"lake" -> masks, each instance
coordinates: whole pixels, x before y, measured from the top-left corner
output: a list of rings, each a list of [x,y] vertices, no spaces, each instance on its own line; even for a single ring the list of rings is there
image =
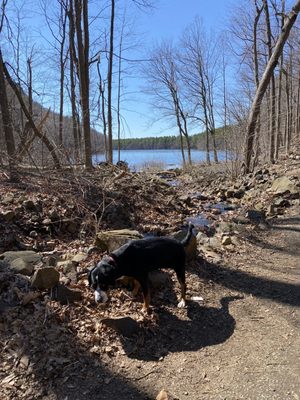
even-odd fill
[[[174,150],[170,149],[163,149],[159,150],[121,150],[121,160],[126,161],[132,170],[139,170],[148,166],[154,165],[158,165],[162,169],[167,169],[181,167],[182,165],[182,159],[181,150],[177,149]],[[201,150],[191,150],[191,157],[193,162],[196,163],[206,161],[206,152]],[[97,154],[93,156],[93,163],[97,163],[105,160],[104,154],[97,153]],[[218,151],[219,162],[225,160],[225,151]],[[117,150],[113,150],[113,157],[115,163],[118,158],[118,154]],[[213,154],[211,151],[211,160],[213,160]]]

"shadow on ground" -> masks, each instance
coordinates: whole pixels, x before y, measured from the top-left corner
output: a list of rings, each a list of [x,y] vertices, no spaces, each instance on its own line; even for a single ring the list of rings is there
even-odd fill
[[[235,321],[229,312],[229,303],[243,297],[225,297],[220,300],[221,305],[219,308],[202,306],[195,302],[188,302],[186,319],[181,319],[164,309],[159,310],[157,327],[149,331],[149,329],[142,331],[138,341],[123,340],[124,350],[129,357],[147,361],[157,360],[171,352],[197,351],[202,348],[213,345],[219,344],[225,342],[233,334],[235,327]]]
[[[214,282],[219,284],[226,288],[240,292],[243,294],[250,294],[260,298],[268,299],[276,302],[293,306],[300,307],[300,285],[286,282],[269,279],[252,275],[244,271],[229,268],[224,266],[206,262],[199,258],[195,264],[193,270],[201,279]]]
[[[267,249],[289,255],[296,256],[296,255],[300,257],[300,245],[299,247],[300,235],[297,233],[300,233],[300,217],[294,216],[294,217],[275,219],[272,222],[268,227],[267,231],[265,231],[265,235],[266,239],[269,236],[268,231],[275,231],[279,232],[286,233],[287,237],[282,236],[282,243],[278,244],[270,243],[264,239],[264,236],[261,231],[256,232],[252,231],[251,233],[247,232],[245,237],[249,242],[262,249]]]

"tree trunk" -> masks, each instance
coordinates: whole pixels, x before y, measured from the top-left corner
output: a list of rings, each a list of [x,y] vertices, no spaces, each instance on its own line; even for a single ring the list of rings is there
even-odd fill
[[[254,138],[257,119],[260,113],[260,107],[267,87],[270,81],[275,68],[282,53],[283,47],[285,43],[288,38],[290,31],[296,20],[300,9],[300,0],[297,1],[291,12],[286,16],[285,23],[282,29],[277,41],[272,55],[266,67],[263,75],[258,87],[250,110],[247,128],[246,136],[245,155],[245,173],[250,172],[251,159],[253,152],[253,142]]]
[[[108,162],[113,163],[113,156],[112,133],[112,84],[113,62],[114,40],[114,33],[115,11],[115,0],[111,0],[111,8],[110,31],[110,41],[109,62],[108,66],[107,85],[108,94],[107,97],[107,117],[108,139]]]
[[[2,53],[0,48],[0,94],[1,92],[0,99],[0,107],[2,115],[3,128],[7,152],[9,165],[11,173],[13,173],[14,166],[15,148],[15,143],[13,133],[12,123],[11,116],[8,104],[6,85],[4,73],[5,66],[3,62]]]
[[[89,95],[89,62],[88,58],[89,52],[89,37],[88,14],[88,0],[75,0],[74,4],[75,6],[75,23],[77,39],[78,53],[78,66],[79,72],[80,92],[83,128],[85,151],[85,167],[88,169],[92,168],[91,134],[90,133],[90,118]],[[81,20],[83,20],[83,32],[81,25]]]
[[[45,145],[49,151],[53,159],[55,167],[60,170],[60,163],[56,153],[55,148],[48,138],[38,130],[27,107],[26,106],[22,97],[20,90],[12,79],[4,63],[3,65],[4,73],[9,84],[14,92],[27,119],[32,129],[36,136],[40,138],[41,140]],[[2,59],[1,55],[0,59]]]
[[[276,121],[275,120],[275,83],[274,70],[271,74],[270,102],[271,109],[270,110],[269,136],[269,159],[271,163],[274,163],[275,138]],[[268,56],[270,61],[272,54],[272,35],[270,21],[269,8],[267,0],[263,0],[263,4],[265,16],[266,30],[266,36],[268,51]]]
[[[59,56],[60,60],[60,94],[59,117],[59,145],[62,149],[63,143],[63,122],[64,100],[64,89],[65,71],[65,67],[67,58],[64,54],[64,48],[66,37],[66,31],[67,13],[62,2],[61,3],[61,16],[60,14],[61,22],[62,36],[60,44],[60,52]]]
[[[70,0],[68,18],[69,16],[69,30],[70,64],[70,95],[72,114],[72,127],[74,142],[74,156],[77,163],[80,159],[80,145],[78,132],[77,115],[76,103],[75,78],[75,73],[74,64],[77,65],[74,39],[75,41],[75,32],[73,4],[73,0]]]

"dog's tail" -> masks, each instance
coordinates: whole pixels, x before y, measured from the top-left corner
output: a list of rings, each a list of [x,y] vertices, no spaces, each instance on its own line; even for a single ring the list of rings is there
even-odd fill
[[[190,221],[188,228],[188,231],[185,237],[181,242],[184,247],[186,247],[188,245],[191,238],[193,234],[193,230],[194,226]]]

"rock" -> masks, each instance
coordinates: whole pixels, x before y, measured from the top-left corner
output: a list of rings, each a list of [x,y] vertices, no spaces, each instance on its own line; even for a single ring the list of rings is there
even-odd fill
[[[78,264],[83,261],[85,261],[88,257],[86,253],[80,253],[76,254],[72,259],[72,262],[76,263],[77,264]]]
[[[235,224],[239,225],[240,224],[249,224],[249,219],[244,216],[237,216],[232,219],[232,220]]]
[[[226,196],[227,198],[231,198],[234,197],[235,190],[233,188],[229,188],[226,192]]]
[[[209,238],[208,237],[205,233],[201,232],[198,232],[197,236],[196,237],[197,243],[200,244],[204,244],[209,242]]]
[[[13,203],[14,199],[14,194],[12,193],[8,193],[4,195],[1,200],[2,204],[6,205],[11,204]]]
[[[140,328],[138,323],[130,317],[123,317],[121,318],[106,318],[101,320],[101,323],[106,326],[109,327],[122,335],[126,337],[130,337],[139,332]]]
[[[11,264],[13,260],[20,258],[25,261],[25,262],[30,264],[35,265],[41,262],[41,256],[37,253],[33,251],[29,250],[24,250],[26,251],[9,251],[4,253],[0,255],[0,259],[5,261]]]
[[[67,274],[71,272],[76,272],[77,269],[76,264],[69,260],[65,260],[67,261],[61,261],[57,262],[57,266],[58,268],[62,267],[64,273]]]
[[[51,209],[48,214],[50,219],[53,221],[53,220],[57,220],[59,219],[59,215],[56,209]]]
[[[278,198],[273,202],[275,203],[273,203],[275,207],[290,207],[291,204],[290,203],[288,200],[281,197],[279,198]]]
[[[232,223],[224,221],[222,221],[218,224],[217,231],[217,232],[222,234],[227,233],[233,232],[234,230],[234,225]]]
[[[55,267],[57,264],[57,260],[55,256],[48,256],[46,260],[47,267],[48,266],[50,266]]]
[[[40,222],[40,216],[37,214],[32,214],[31,219],[32,222]]]
[[[246,192],[243,199],[247,200],[251,200],[256,198],[260,198],[261,194],[261,190],[253,188]]]
[[[233,195],[233,197],[239,199],[243,198],[244,194],[245,194],[245,190],[241,188],[237,190],[236,190]]]
[[[204,201],[208,200],[208,196],[207,196],[202,193],[198,192],[196,193],[195,193],[191,195],[191,199],[200,200],[200,201]]]
[[[25,260],[21,258],[16,258],[18,259],[14,259],[10,264],[11,269],[12,269],[17,273],[19,273],[23,275],[28,275],[28,276],[32,275],[34,268],[33,264],[28,262]]]
[[[29,236],[32,238],[37,238],[38,236],[38,235],[37,231],[33,230],[31,232],[30,230]]]
[[[270,204],[267,208],[266,213],[267,216],[271,216],[275,215],[276,211],[276,206],[274,204]]]
[[[227,246],[232,244],[232,241],[230,236],[224,235],[226,236],[223,236],[221,241],[222,245]]]
[[[43,290],[52,288],[58,284],[60,275],[58,271],[55,268],[51,267],[43,267],[45,268],[38,269],[33,276],[31,282],[32,287],[34,287],[38,289]]]
[[[7,210],[1,213],[2,216],[5,221],[10,222],[14,220],[16,215],[15,216],[15,212],[12,210]]]
[[[265,220],[265,213],[264,211],[254,210],[252,209],[247,211],[245,216],[250,220],[250,222],[258,224],[263,221]]]
[[[180,201],[188,206],[192,206],[192,200],[190,196],[188,195],[182,195],[184,196],[180,196],[178,200]]]
[[[289,193],[293,195],[298,195],[299,197],[300,189],[287,177],[285,175],[274,180],[270,189],[270,191],[274,193],[275,194],[280,194]]]
[[[89,255],[94,253],[98,253],[101,252],[100,248],[96,246],[90,246],[87,251],[88,256]]]
[[[31,200],[24,200],[22,204],[24,208],[30,211],[32,211],[36,209],[36,207],[35,203]]]
[[[221,249],[221,241],[216,237],[212,237],[211,239],[210,237],[209,243],[208,241],[207,247],[211,249]]]
[[[70,289],[65,286],[61,284],[59,284],[53,288],[51,295],[51,299],[54,300],[58,301],[62,304],[65,305],[71,303],[75,301],[79,301],[82,299],[82,295],[81,291],[75,290]]]
[[[103,251],[108,251],[109,253],[117,249],[131,240],[144,238],[139,232],[133,230],[125,229],[120,230],[104,231],[98,233],[94,242],[94,245],[98,247]]]

